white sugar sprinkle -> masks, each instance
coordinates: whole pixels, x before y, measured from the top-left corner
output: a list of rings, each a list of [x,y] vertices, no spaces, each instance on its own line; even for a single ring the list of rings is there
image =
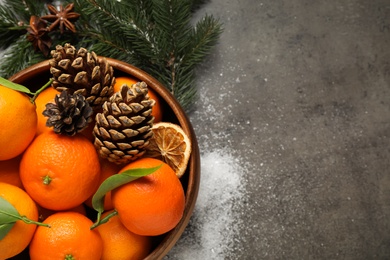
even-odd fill
[[[235,158],[227,149],[207,153],[201,156],[201,183],[197,203],[190,223],[182,237],[176,245],[165,259],[225,259],[228,254],[233,250],[234,236],[238,234],[238,229],[241,223],[238,212],[235,209],[245,195],[242,177],[243,173],[243,169],[239,159]]]
[[[164,259],[184,260],[225,259],[233,259],[241,249],[240,234],[243,224],[242,218],[247,206],[246,177],[249,173],[250,166],[245,159],[240,157],[231,146],[231,132],[227,129],[247,127],[252,123],[248,120],[241,125],[237,125],[241,122],[232,122],[223,117],[234,114],[236,104],[221,105],[225,99],[232,99],[235,94],[234,90],[244,74],[237,78],[236,83],[233,78],[225,82],[225,78],[219,78],[225,73],[221,72],[214,74],[214,78],[207,77],[199,85],[201,86],[198,110],[194,111],[194,129],[202,134],[197,135],[201,156],[201,179],[198,198],[190,221],[181,238]],[[217,84],[221,87],[217,93],[213,93],[206,87],[211,84]],[[238,67],[233,68],[237,71],[242,69]],[[214,102],[217,98],[221,103]],[[233,124],[226,127],[226,123]]]

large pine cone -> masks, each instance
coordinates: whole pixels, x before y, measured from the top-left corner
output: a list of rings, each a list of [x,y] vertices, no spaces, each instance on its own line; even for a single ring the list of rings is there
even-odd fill
[[[149,98],[147,86],[145,82],[139,82],[128,87],[125,83],[121,88],[120,91],[113,94],[108,101],[103,104],[103,112],[96,115],[96,124],[94,128],[95,139],[94,144],[100,155],[100,156],[118,164],[128,163],[140,157],[144,154],[150,138],[153,134],[151,130],[154,118],[151,114],[152,108],[156,101]]]
[[[53,127],[54,132],[61,134],[65,134],[71,136],[84,130],[92,120],[93,110],[89,104],[81,94],[74,93],[70,95],[66,90],[56,95],[54,101],[56,103],[50,103],[46,104],[46,108],[43,112],[44,116],[48,117],[46,124],[49,127]]]
[[[69,44],[66,44],[62,47],[61,45],[57,45],[55,50],[50,51],[53,58],[49,61],[51,67],[50,71],[53,76],[53,87],[60,91],[66,90],[70,93],[78,93],[82,94],[94,109],[99,108],[113,93],[114,89],[113,87],[115,82],[114,71],[105,58],[99,59],[94,52],[88,52],[85,48],[81,48],[78,50],[73,46]]]

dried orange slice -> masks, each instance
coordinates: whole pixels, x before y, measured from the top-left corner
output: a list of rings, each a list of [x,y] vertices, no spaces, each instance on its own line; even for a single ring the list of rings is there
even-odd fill
[[[190,157],[191,151],[191,141],[184,131],[179,125],[167,122],[159,122],[154,124],[152,128],[153,136],[149,140],[149,144],[146,151],[146,156],[162,160],[170,166],[175,172],[177,177],[179,178],[183,175],[185,171]]]

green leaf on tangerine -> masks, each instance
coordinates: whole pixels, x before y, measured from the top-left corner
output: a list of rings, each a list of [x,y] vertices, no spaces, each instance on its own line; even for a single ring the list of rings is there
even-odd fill
[[[18,211],[14,208],[15,207],[2,197],[0,197],[0,240],[2,240],[8,233],[11,230],[15,223],[20,217]]]
[[[23,92],[29,94],[33,94],[29,89],[22,85],[15,83],[4,78],[0,77],[0,85],[2,85],[8,88],[18,91]]]
[[[118,174],[115,174],[106,179],[99,187],[92,199],[92,205],[94,209],[98,212],[97,220],[91,228],[94,228],[103,222],[99,221],[104,210],[104,199],[107,192],[111,191],[120,186],[135,180],[141,177],[143,177],[153,173],[161,167],[161,165],[158,166],[149,168],[142,168],[130,169],[125,171]]]
[[[20,220],[27,224],[33,224],[41,226],[49,227],[51,227],[47,224],[32,220],[25,216],[21,216],[19,213],[12,204],[10,204],[7,200],[0,196],[0,241],[5,237],[12,228],[16,221]]]

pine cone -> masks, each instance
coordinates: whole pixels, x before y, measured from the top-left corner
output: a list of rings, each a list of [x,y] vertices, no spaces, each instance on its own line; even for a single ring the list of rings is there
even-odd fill
[[[103,103],[113,94],[114,90],[113,86],[115,82],[114,71],[105,58],[98,59],[97,55],[93,52],[88,52],[85,48],[81,48],[78,50],[73,46],[69,44],[65,44],[64,47],[57,45],[55,50],[50,51],[53,58],[49,62],[51,67],[50,71],[53,76],[53,87],[59,91],[67,90],[71,93],[78,93],[82,94],[93,108],[94,109],[100,108]]]
[[[81,94],[73,93],[75,94],[69,94],[66,90],[56,95],[55,99],[55,103],[50,103],[46,104],[46,108],[43,112],[44,116],[48,117],[46,124],[49,127],[53,127],[55,133],[64,134],[71,136],[75,135],[85,129],[92,120],[93,110],[89,104]]]
[[[110,99],[103,104],[103,112],[96,115],[96,124],[94,128],[95,141],[94,144],[101,157],[106,158],[110,161],[119,164],[127,163],[141,157],[145,152],[146,147],[149,143],[149,139],[153,134],[151,130],[154,118],[151,114],[152,108],[156,101],[149,98],[147,86],[145,82],[139,82],[130,86],[124,84],[118,92],[114,93]]]

